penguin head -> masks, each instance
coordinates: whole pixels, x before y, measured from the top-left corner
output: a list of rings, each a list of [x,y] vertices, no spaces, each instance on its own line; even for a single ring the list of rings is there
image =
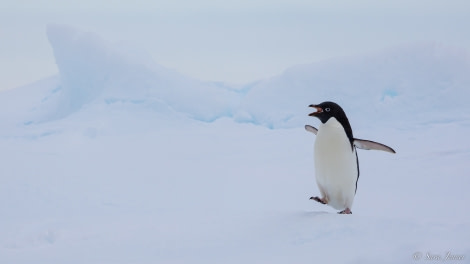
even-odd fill
[[[340,122],[345,119],[347,120],[346,114],[345,113],[341,107],[337,104],[336,103],[327,101],[317,105],[313,104],[312,104],[308,106],[316,109],[316,111],[309,114],[309,116],[311,116],[319,118],[322,123],[326,123],[331,117],[335,117]]]
[[[309,116],[318,117],[322,123],[326,123],[329,119],[333,117],[339,122],[340,122],[350,140],[353,140],[353,135],[351,127],[348,119],[343,109],[337,104],[333,102],[327,101],[317,105],[312,104],[308,106],[316,109],[316,111],[309,114]]]

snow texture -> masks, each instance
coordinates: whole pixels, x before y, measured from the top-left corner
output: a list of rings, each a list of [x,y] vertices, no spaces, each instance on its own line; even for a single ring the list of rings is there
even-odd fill
[[[0,263],[336,263],[434,263],[436,258],[445,263],[470,263],[470,215],[466,209],[469,199],[470,120],[469,115],[469,58],[466,52],[435,44],[412,45],[378,53],[295,67],[278,76],[241,87],[193,80],[151,62],[148,58],[120,49],[90,33],[83,33],[67,26],[50,25],[47,30],[60,74],[31,85],[0,93],[0,220]],[[394,148],[398,154],[358,150],[361,172],[352,215],[338,215],[333,209],[308,200],[310,196],[319,194],[315,181],[313,162],[314,135],[303,130],[306,123],[318,126],[318,120],[307,116],[310,110],[307,105],[327,100],[337,101],[343,106],[350,119],[356,137],[378,141]]]
[[[458,50],[438,44],[428,43],[397,48],[376,54],[333,60],[290,68],[283,74],[260,83],[251,89],[242,102],[242,109],[251,117],[245,120],[270,127],[296,127],[305,123],[306,117],[297,115],[308,105],[328,100],[337,102],[346,109],[354,110],[350,116],[354,119],[383,124],[390,123],[391,119],[396,124],[415,122],[424,123],[438,120],[442,122],[458,119],[467,118],[470,109],[466,95],[470,86],[470,57],[466,51]],[[361,119],[360,115],[368,115]],[[367,125],[364,121],[361,125]]]
[[[237,94],[233,91],[221,88],[215,84],[202,82],[188,78],[154,63],[143,55],[137,56],[127,51],[119,49],[107,43],[94,34],[81,32],[69,27],[61,25],[49,25],[47,29],[47,35],[52,46],[59,70],[61,83],[59,104],[54,113],[51,113],[53,118],[61,118],[77,111],[88,104],[98,101],[110,104],[124,102],[138,104],[143,103],[166,110],[170,109],[184,114],[197,120],[210,121],[225,116],[230,116],[237,101]]]

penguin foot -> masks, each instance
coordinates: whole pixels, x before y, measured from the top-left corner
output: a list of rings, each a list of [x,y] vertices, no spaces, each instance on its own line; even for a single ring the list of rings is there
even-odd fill
[[[327,204],[325,200],[321,198],[317,197],[319,196],[312,197],[314,196],[310,197],[310,200],[313,200],[318,202],[322,204]]]
[[[348,208],[347,208],[342,211],[338,212],[338,214],[352,214],[352,211]]]

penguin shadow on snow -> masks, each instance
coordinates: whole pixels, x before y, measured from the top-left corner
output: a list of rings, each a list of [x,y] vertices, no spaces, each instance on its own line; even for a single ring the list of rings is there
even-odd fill
[[[316,182],[322,196],[313,196],[309,199],[332,207],[335,209],[340,210],[339,214],[352,214],[351,209],[357,189],[360,172],[359,167],[359,161],[356,149],[375,150],[379,150],[394,153],[396,152],[390,147],[374,141],[354,138],[352,129],[348,119],[343,109],[336,103],[327,101],[317,105],[313,104],[308,106],[316,110],[308,115],[318,118],[321,122],[318,128],[308,125],[304,126],[306,130],[316,135],[314,146],[314,161]]]
[[[303,211],[298,213],[298,216],[304,218],[310,218],[319,217],[323,216],[330,215],[330,213],[326,211]]]

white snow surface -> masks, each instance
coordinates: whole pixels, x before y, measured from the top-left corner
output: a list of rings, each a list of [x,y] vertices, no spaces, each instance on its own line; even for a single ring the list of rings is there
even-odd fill
[[[237,100],[237,94],[233,91],[219,88],[216,84],[202,82],[188,78],[154,63],[144,53],[137,50],[128,50],[111,45],[92,33],[86,32],[81,32],[67,26],[51,24],[47,29],[47,35],[52,46],[59,70],[61,83],[59,101],[56,109],[47,120],[66,116],[77,111],[89,103],[99,101],[109,104],[119,103],[144,104],[165,111],[173,110],[184,113],[190,117],[201,120],[208,121],[224,116],[230,115]]]
[[[367,55],[295,67],[278,76],[242,87],[193,80],[156,64],[144,56],[118,48],[94,35],[59,25],[50,25],[47,31],[57,62],[60,74],[28,86],[0,93],[0,263],[433,263],[437,257],[444,263],[470,263],[470,215],[468,211],[470,159],[469,77],[470,73],[468,53],[438,44],[420,44]],[[314,181],[313,144],[315,136],[303,129],[304,124],[318,125],[318,120],[309,117],[307,105],[327,100],[339,102],[348,114],[355,137],[379,141],[394,148],[398,154],[358,150],[361,172],[352,215],[337,215],[334,209],[308,200],[311,195],[320,195]],[[445,259],[449,252],[455,260]]]

